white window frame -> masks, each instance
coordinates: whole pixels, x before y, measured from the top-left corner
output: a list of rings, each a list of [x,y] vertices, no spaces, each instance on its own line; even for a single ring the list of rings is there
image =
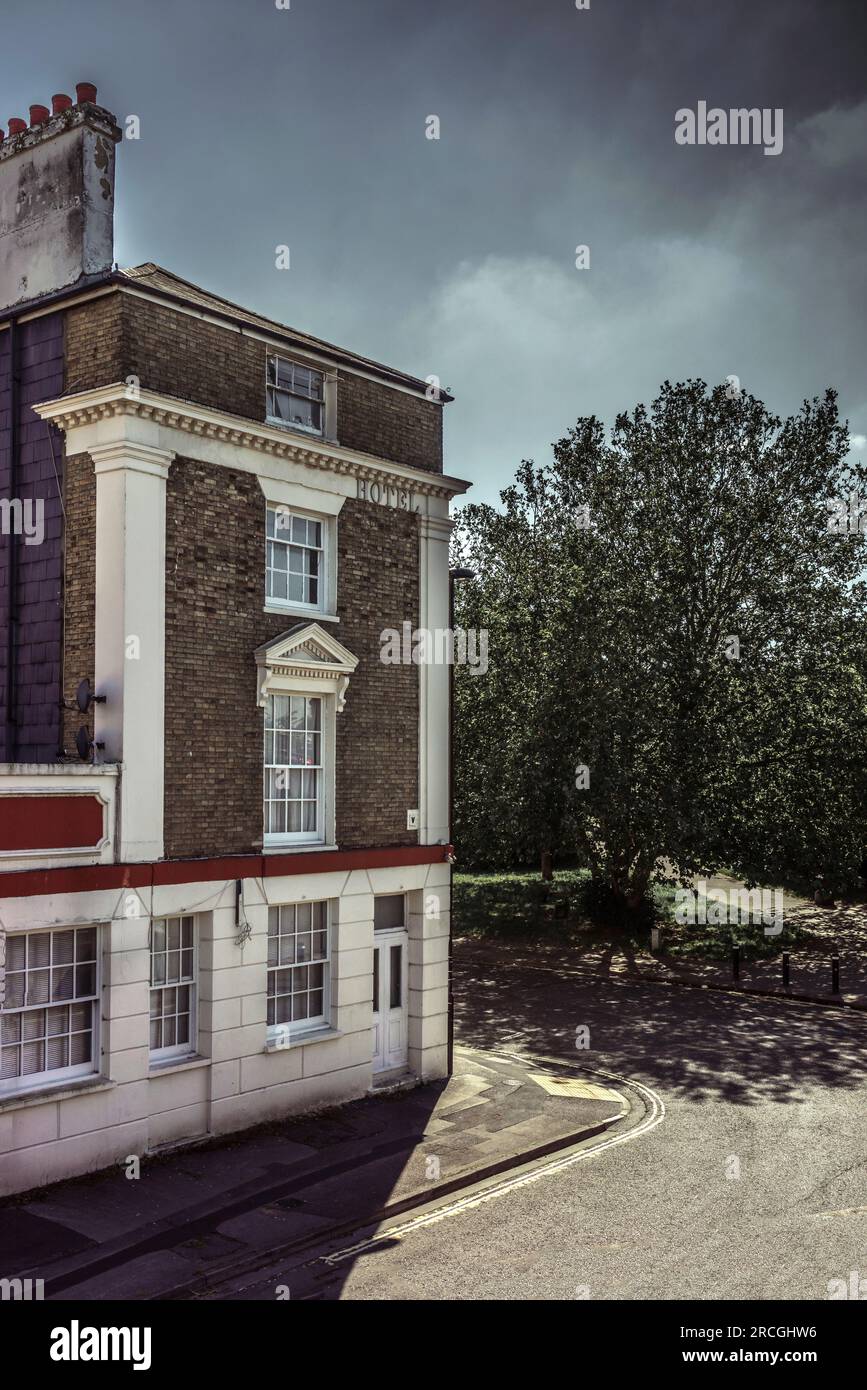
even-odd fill
[[[263,843],[265,847],[307,845],[323,845],[331,841],[334,764],[333,751],[335,738],[333,697],[321,692],[296,690],[271,692],[265,697],[263,731]],[[316,770],[318,775],[317,818],[315,831],[268,831],[265,827],[267,823],[266,810],[270,798],[266,796],[265,780],[273,771],[283,771],[288,774],[305,770],[304,765],[279,764],[266,761],[268,753],[268,737],[271,702],[277,698],[317,699],[320,703],[320,761]]]
[[[277,352],[267,352],[266,357],[266,423],[280,428],[304,433],[319,438],[324,438],[326,433],[326,373],[323,369],[306,364]],[[270,390],[282,390],[289,396],[301,400],[312,401],[320,406],[320,427],[309,426],[299,422],[286,421],[269,413],[268,406]],[[299,368],[319,377],[321,385],[321,394],[319,398],[286,389],[269,380],[271,363],[284,363],[293,369]],[[277,372],[275,367],[275,380]]]
[[[6,943],[6,1001],[0,1011],[0,1019],[63,1007],[71,1008],[75,1004],[91,1004],[91,1056],[88,1062],[0,1080],[0,1097],[63,1085],[71,1081],[99,1075],[101,1067],[100,1025],[101,1017],[102,965],[103,938],[100,927],[95,924],[69,924],[22,932],[8,933]],[[9,942],[23,936],[27,941],[38,936],[56,936],[68,931],[81,932],[90,930],[95,933],[95,960],[86,964],[94,963],[94,990],[92,994],[64,1000],[60,999],[28,1004],[25,992],[25,1004],[13,1008],[8,1002],[9,977],[13,973],[9,968]],[[53,959],[53,945],[49,945],[50,959]],[[44,1034],[41,1039],[30,1039],[25,1041],[46,1041]],[[71,1032],[51,1036],[74,1036]],[[37,967],[42,968],[69,968],[65,966]],[[25,945],[25,950],[29,955],[29,947]],[[72,963],[73,972],[77,962]]]
[[[338,641],[332,632],[314,621],[302,622],[256,649],[257,701],[263,712],[262,734],[263,808],[263,847],[266,852],[335,845],[336,719],[344,705],[351,677],[358,665],[358,658]],[[266,831],[265,812],[265,769],[289,765],[266,763],[267,701],[273,695],[322,699],[321,740],[321,811],[315,836],[309,831]]]
[[[265,537],[262,554],[263,574],[263,599],[264,611],[284,614],[288,616],[337,624],[337,583],[339,562],[337,540],[338,517],[346,500],[346,495],[265,475],[259,475],[258,480],[266,506],[264,521]],[[267,592],[267,508],[280,509],[320,522],[323,527],[323,577],[320,587],[318,609],[295,604],[287,599],[269,598]]]
[[[310,901],[269,904],[269,944],[272,939],[270,932],[271,912],[281,914],[291,909],[294,915],[294,933],[297,937],[297,913],[299,908],[323,906],[325,918],[326,950],[324,958],[293,964],[268,964],[266,955],[266,1021],[269,1001],[272,997],[267,989],[272,973],[280,970],[307,969],[314,965],[322,965],[323,1011],[315,1017],[280,1023],[266,1023],[268,1043],[281,1042],[287,1045],[305,1035],[317,1033],[330,1028],[331,1008],[331,980],[333,941],[333,916],[331,899],[317,899]],[[311,927],[311,931],[322,929]]]
[[[198,1055],[198,940],[197,919],[193,913],[177,913],[151,919],[148,942],[149,958],[149,1000],[148,1029],[149,1061],[152,1066],[170,1060]],[[189,1040],[183,1043],[156,1048],[150,1047],[151,999],[157,991],[162,996],[166,989],[188,988],[190,992],[189,1005]],[[180,925],[179,968],[179,980],[154,983],[154,927],[158,924],[163,925],[168,932],[168,923],[177,919]],[[183,925],[186,921],[191,924],[192,952],[192,969],[189,978],[183,976],[183,957],[184,951],[183,942]],[[165,955],[168,962],[169,949],[167,944],[165,950],[159,953]],[[174,1015],[159,1014],[160,1018],[179,1016],[176,1010]]]
[[[332,574],[334,547],[333,533],[334,527],[332,518],[292,505],[266,500],[265,551],[265,608],[270,611],[298,614],[304,616],[331,615],[331,609],[334,602]],[[272,567],[268,563],[268,548],[270,544],[292,544],[289,540],[281,540],[268,535],[268,518],[272,513],[276,516],[297,517],[305,521],[312,521],[320,524],[320,569],[318,577],[318,595],[316,603],[279,597],[269,592],[269,580]],[[275,519],[275,533],[278,528]]]

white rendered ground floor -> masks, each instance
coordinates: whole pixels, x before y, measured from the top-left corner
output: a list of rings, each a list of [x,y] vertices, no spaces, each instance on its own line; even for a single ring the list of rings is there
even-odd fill
[[[329,867],[317,872],[169,882],[3,897],[0,906],[0,1195],[20,1192],[206,1136],[223,1134],[318,1106],[362,1097],[376,1080],[408,1071],[424,1081],[445,1075],[447,1067],[449,892],[450,865],[445,861],[381,866],[382,853],[373,852],[368,867]]]

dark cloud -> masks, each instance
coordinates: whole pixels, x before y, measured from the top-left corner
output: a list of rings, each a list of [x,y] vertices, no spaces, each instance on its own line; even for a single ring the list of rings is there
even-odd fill
[[[858,0],[594,0],[585,12],[568,0],[292,0],[288,12],[267,0],[206,0],[118,5],[115,0],[43,1],[38,11],[18,6],[4,14],[2,89],[10,115],[84,78],[96,81],[106,105],[141,117],[142,139],[120,151],[118,257],[127,264],[153,258],[231,298],[420,374],[437,373],[458,397],[447,413],[447,468],[477,481],[476,495],[493,496],[522,456],[546,457],[548,444],[580,413],[612,414],[652,394],[662,378],[737,376],[781,413],[832,384],[856,433],[867,434],[864,337],[867,110],[863,58],[867,8]],[[703,100],[710,106],[783,108],[785,149],[776,159],[753,147],[681,148],[674,143],[674,112]],[[274,247],[291,245],[292,270],[275,270]],[[574,269],[574,247],[591,246],[591,270]],[[441,141],[423,138],[428,114],[441,117]]]

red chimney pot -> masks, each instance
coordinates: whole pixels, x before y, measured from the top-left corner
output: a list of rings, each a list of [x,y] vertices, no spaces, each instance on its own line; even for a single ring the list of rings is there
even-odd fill
[[[5,137],[5,132],[0,127],[0,143],[2,143]]]
[[[13,117],[8,120],[9,135],[16,135],[26,130],[27,126],[26,122],[19,118]]]
[[[96,103],[97,89],[95,85],[91,83],[84,82],[76,84],[76,98],[78,103],[85,102]]]
[[[73,104],[70,96],[65,94],[56,94],[52,96],[52,113],[56,115],[70,108]]]
[[[32,127],[48,120],[50,115],[49,109],[45,106],[40,104],[35,104],[30,106],[29,110],[30,114],[30,123]]]

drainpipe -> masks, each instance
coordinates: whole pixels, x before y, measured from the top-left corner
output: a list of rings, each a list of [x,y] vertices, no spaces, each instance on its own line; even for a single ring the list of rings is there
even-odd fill
[[[449,884],[449,924],[447,978],[447,1075],[450,1079],[453,1074],[454,1033],[453,954],[453,891],[452,887],[453,867],[450,863]],[[448,760],[448,833],[450,852],[453,845],[454,794],[453,789],[454,747],[454,659],[449,666],[449,690],[448,709],[449,731]],[[450,567],[449,574],[449,630],[454,640],[454,572]]]
[[[17,754],[17,683],[16,676],[18,621],[17,535],[14,524],[14,504],[9,510],[9,529],[7,539],[8,571],[6,627],[5,761],[14,762]],[[13,505],[17,493],[19,436],[19,360],[17,319],[12,318],[9,327],[10,389],[9,422],[9,500]]]
[[[447,995],[448,1020],[447,1027],[447,1077],[453,1076],[454,1031],[453,954],[453,893],[452,884],[453,870],[450,866],[449,889],[449,917]],[[454,841],[454,659],[449,665],[449,693],[448,708],[449,730],[448,759],[448,821],[450,850]],[[455,581],[475,578],[475,571],[463,568],[449,568],[449,630],[452,635],[452,650],[454,654],[455,601]]]

